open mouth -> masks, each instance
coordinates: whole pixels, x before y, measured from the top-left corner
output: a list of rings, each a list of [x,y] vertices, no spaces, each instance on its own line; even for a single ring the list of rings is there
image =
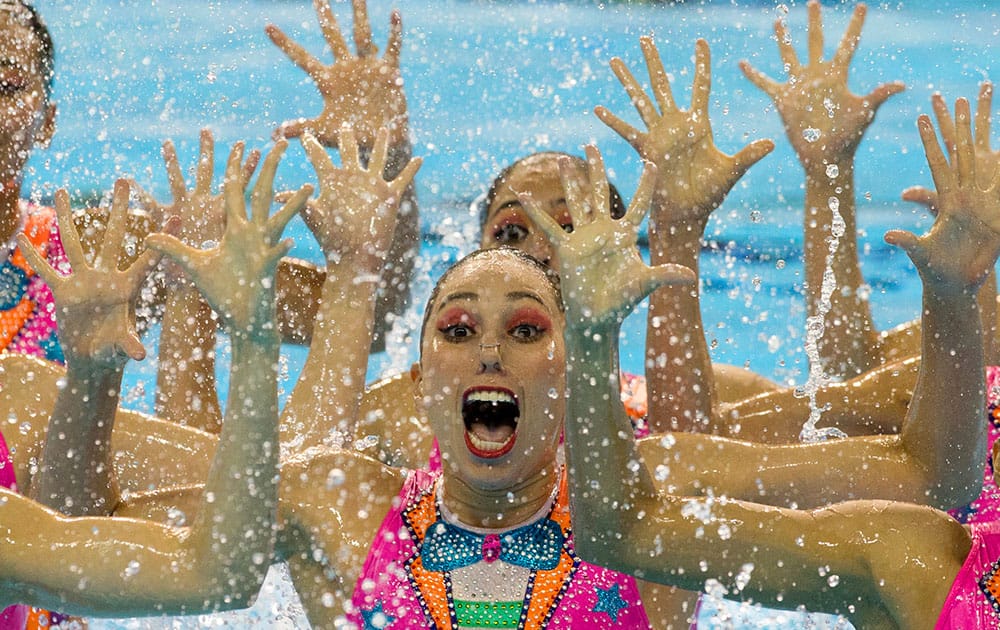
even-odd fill
[[[462,412],[465,429],[465,441],[470,452],[477,457],[488,459],[501,457],[512,449],[517,436],[517,423],[519,416],[519,405],[513,393],[506,389],[478,387],[469,390],[463,395]]]

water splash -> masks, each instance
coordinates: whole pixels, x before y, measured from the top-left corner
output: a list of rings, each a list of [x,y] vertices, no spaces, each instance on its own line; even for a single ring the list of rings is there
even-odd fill
[[[806,325],[805,351],[809,362],[809,375],[807,381],[802,387],[795,390],[796,397],[805,397],[809,399],[810,414],[800,433],[800,441],[808,443],[847,437],[845,433],[835,427],[816,428],[824,412],[829,409],[829,404],[821,406],[817,403],[817,391],[829,382],[829,377],[824,373],[818,350],[818,344],[825,330],[825,318],[831,307],[831,298],[836,285],[833,263],[840,239],[846,231],[846,224],[839,210],[839,197],[829,197],[828,206],[833,215],[831,223],[831,236],[828,242],[828,249],[821,288],[821,296],[816,313],[807,318]]]

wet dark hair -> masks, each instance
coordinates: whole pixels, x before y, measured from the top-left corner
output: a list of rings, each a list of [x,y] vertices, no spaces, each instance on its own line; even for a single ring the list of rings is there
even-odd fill
[[[431,313],[439,295],[440,289],[453,273],[470,262],[481,258],[494,256],[506,256],[537,270],[545,277],[554,296],[560,312],[564,312],[559,274],[534,257],[521,250],[507,246],[500,247],[482,248],[474,251],[461,259],[444,272],[435,285],[426,303],[420,331],[420,348],[423,348],[424,335]]]
[[[47,102],[51,97],[53,87],[55,71],[55,54],[53,41],[50,33],[41,17],[35,8],[27,2],[21,1],[17,3],[27,11],[28,15],[24,23],[32,32],[39,42],[39,53],[45,90],[45,98]]]
[[[575,163],[586,169],[587,165],[585,160],[581,157],[562,152],[552,151],[544,151],[530,154],[515,161],[504,168],[494,179],[486,193],[479,201],[479,219],[480,229],[484,228],[488,218],[489,207],[496,197],[500,184],[515,168],[528,159],[543,157],[557,159],[561,157],[568,157]],[[612,218],[618,219],[624,216],[626,212],[626,206],[620,194],[615,186],[609,182],[610,209]]]

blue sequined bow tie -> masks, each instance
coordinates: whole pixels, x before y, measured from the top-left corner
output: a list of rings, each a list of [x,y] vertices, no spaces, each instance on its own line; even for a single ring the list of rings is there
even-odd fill
[[[428,528],[421,550],[422,565],[426,570],[438,572],[450,571],[474,564],[479,561],[492,562],[498,559],[532,570],[551,570],[558,565],[565,537],[558,524],[546,517],[536,522],[501,534],[480,535],[463,529],[439,519]]]

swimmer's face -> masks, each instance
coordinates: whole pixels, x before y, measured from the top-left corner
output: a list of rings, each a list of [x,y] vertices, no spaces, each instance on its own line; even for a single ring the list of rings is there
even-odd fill
[[[551,244],[544,234],[528,217],[517,198],[517,191],[531,195],[548,214],[567,231],[571,231],[573,226],[559,169],[559,159],[555,153],[532,155],[518,162],[498,183],[495,194],[487,210],[487,218],[483,228],[481,246],[485,248],[505,245],[522,250],[550,266],[557,267],[556,255]],[[573,160],[573,170],[580,186],[587,186],[589,182],[585,166],[581,161]]]
[[[42,55],[42,44],[28,24],[29,15],[24,7],[10,10],[0,10],[0,174],[6,180],[20,175],[30,151],[34,146],[47,144],[54,130],[55,106],[46,100],[45,71]]]
[[[539,268],[498,249],[490,255],[469,260],[445,278],[429,311],[421,351],[419,393],[441,451],[445,472],[471,487],[484,490],[512,489],[553,469],[565,410],[565,356],[563,342],[563,319],[554,289]]]

